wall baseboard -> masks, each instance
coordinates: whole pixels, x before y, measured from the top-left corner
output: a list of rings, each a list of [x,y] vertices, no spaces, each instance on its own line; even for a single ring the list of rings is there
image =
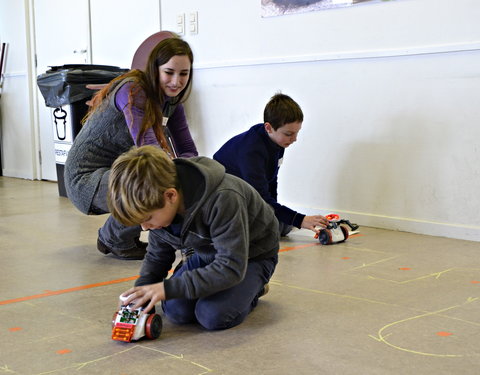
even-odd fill
[[[288,205],[293,209],[309,214],[319,213],[324,214],[332,212],[339,214],[341,218],[347,219],[361,226],[365,226],[383,229],[400,231],[412,233],[457,239],[461,240],[476,241],[480,242],[480,226],[459,224],[457,223],[446,223],[423,220],[409,218],[393,217],[389,216],[338,210],[316,209],[309,208],[308,210],[304,207],[295,208],[293,205]]]
[[[5,177],[17,178],[29,180],[34,180],[33,175],[32,177],[31,171],[18,170],[6,169],[2,169],[2,176]]]

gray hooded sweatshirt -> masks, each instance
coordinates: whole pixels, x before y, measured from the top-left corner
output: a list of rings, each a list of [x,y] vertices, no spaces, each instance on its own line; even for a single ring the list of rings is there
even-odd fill
[[[139,278],[136,282],[136,286],[156,283],[164,280],[166,299],[181,298],[194,299],[207,296],[234,286],[243,280],[249,260],[270,258],[278,254],[279,244],[278,222],[271,207],[263,199],[255,189],[241,179],[225,173],[225,168],[214,160],[204,157],[195,157],[188,159],[174,159],[185,204],[185,216],[178,216],[169,227],[150,231],[148,250],[142,265]],[[183,248],[193,248],[196,253],[209,264],[206,267],[184,272],[180,277],[165,279],[175,260],[175,250]]]

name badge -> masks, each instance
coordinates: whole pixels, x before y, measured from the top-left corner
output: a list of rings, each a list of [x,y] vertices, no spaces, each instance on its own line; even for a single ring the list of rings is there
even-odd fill
[[[162,124],[163,126],[167,126],[167,123],[169,118],[167,117],[163,117]]]

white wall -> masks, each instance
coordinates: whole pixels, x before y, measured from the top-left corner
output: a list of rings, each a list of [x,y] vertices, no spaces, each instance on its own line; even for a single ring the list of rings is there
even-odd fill
[[[2,168],[3,174],[23,178],[36,178],[38,167],[32,154],[37,141],[34,123],[31,116],[33,103],[31,99],[32,82],[29,73],[31,69],[30,60],[31,62],[30,30],[28,26],[28,16],[29,12],[28,1],[20,1],[0,0],[0,43],[4,42],[8,43],[3,86],[1,90],[0,105],[0,126],[1,136]]]
[[[116,0],[90,0],[91,25],[92,43],[92,64],[111,65],[118,66],[122,68],[130,68],[134,53],[143,41],[152,34],[160,31],[160,7],[159,0],[140,0],[124,2]]]
[[[196,53],[194,90],[187,107],[190,124],[201,153],[210,156],[230,137],[261,121],[265,103],[278,90],[290,95],[302,106],[305,116],[304,126],[297,143],[288,149],[280,174],[280,201],[305,213],[337,212],[358,224],[480,241],[479,194],[480,179],[479,162],[480,110],[477,103],[480,85],[480,3],[468,0],[399,0],[325,11],[271,18],[260,18],[260,0],[246,0],[238,2],[184,0],[161,2],[162,28],[175,30],[177,14],[186,13],[187,26],[189,12],[198,10],[199,34],[185,36]]]
[[[480,241],[479,196],[480,177],[478,144],[480,111],[477,104],[480,85],[480,4],[475,0],[398,0],[325,11],[270,18],[260,18],[260,0],[225,1],[219,0],[165,0],[160,2],[161,22],[164,30],[176,30],[177,15],[185,12],[187,24],[190,11],[198,11],[199,35],[185,35],[195,52],[194,90],[187,106],[192,131],[201,153],[210,156],[230,137],[261,121],[264,105],[276,91],[281,90],[298,101],[304,110],[305,120],[298,142],[288,149],[280,174],[280,200],[305,213],[335,211],[359,224]],[[30,31],[27,24],[29,0],[20,1],[0,0],[0,41],[10,42],[4,91],[0,100],[3,132],[2,146],[4,174],[17,177],[35,178],[36,165],[32,156],[36,140],[29,94],[33,84],[28,80],[29,42]]]
[[[199,67],[212,66],[314,59],[363,53],[370,51],[375,55],[396,51],[409,52],[430,47],[438,50],[445,46],[449,49],[472,44],[477,47],[480,40],[480,29],[475,21],[480,15],[480,7],[476,0],[397,0],[381,3],[368,3],[351,7],[277,17],[265,18],[260,17],[260,0],[229,1],[213,0],[199,2],[195,0],[180,0],[178,1],[163,1],[161,5],[162,25],[165,29],[174,29],[176,25],[176,14],[186,13],[187,24],[189,12],[196,9],[199,13],[199,34],[194,36],[186,34],[186,38],[196,47],[195,56]]]

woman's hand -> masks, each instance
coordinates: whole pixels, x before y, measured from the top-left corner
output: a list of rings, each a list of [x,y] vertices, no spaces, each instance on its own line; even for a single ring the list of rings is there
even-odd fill
[[[324,216],[318,215],[315,215],[311,216],[305,216],[300,227],[314,231],[315,233],[319,233],[320,230],[316,227],[326,228],[329,222],[328,221]]]
[[[121,295],[123,297],[127,297],[123,304],[126,305],[133,302],[135,305],[132,307],[135,309],[147,305],[143,312],[147,313],[154,307],[157,302],[165,300],[165,291],[163,282],[147,285],[132,288],[128,290]]]

